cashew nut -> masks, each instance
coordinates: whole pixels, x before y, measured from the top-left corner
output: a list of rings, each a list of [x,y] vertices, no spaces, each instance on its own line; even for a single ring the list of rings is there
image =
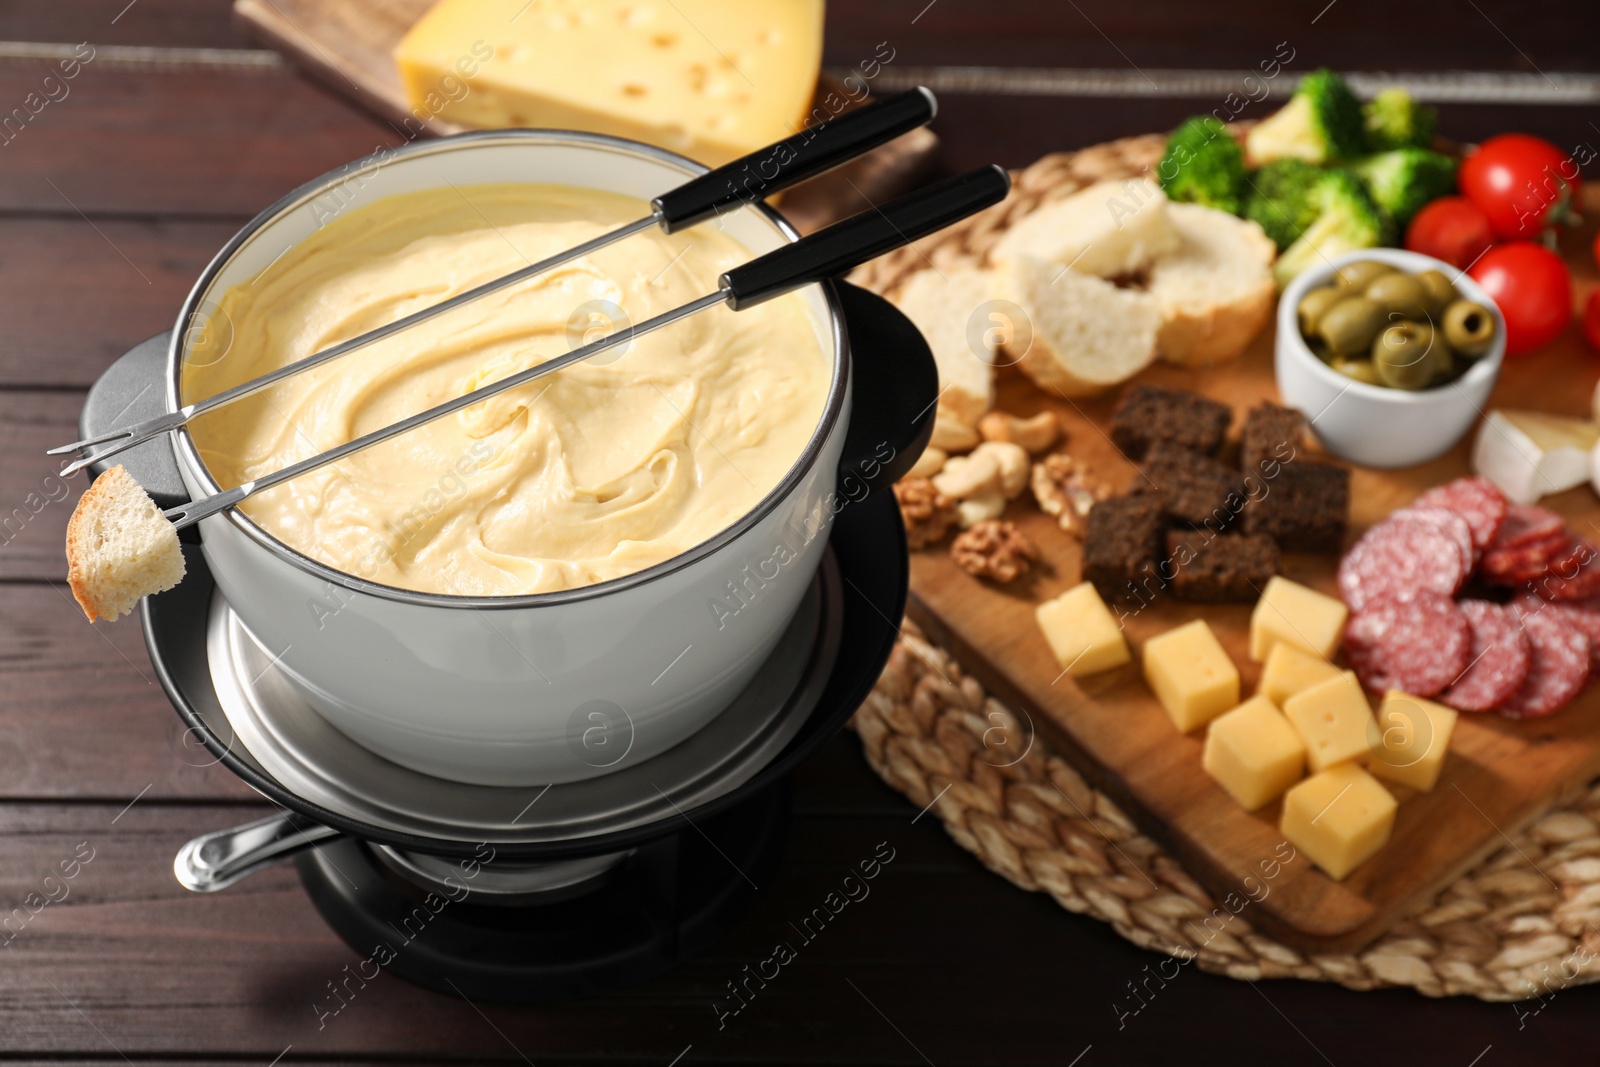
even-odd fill
[[[948,454],[943,450],[929,446],[923,452],[910,469],[907,476],[914,477],[931,477],[941,471],[949,458]]]
[[[1008,442],[985,441],[967,458],[974,460],[992,457],[999,471],[999,488],[1008,500],[1022,493],[1029,483],[1031,471],[1031,460],[1026,450],[1020,445]]]
[[[938,409],[935,421],[930,447],[937,448],[949,454],[964,453],[969,452],[979,444],[980,438],[976,431],[942,409]]]
[[[948,459],[942,470],[932,478],[933,485],[944,496],[953,500],[961,500],[985,492],[1001,493],[1001,470],[998,458],[991,454],[979,455],[975,454],[970,456],[958,456]]]
[[[1059,435],[1059,422],[1053,412],[1045,411],[1025,419],[1000,411],[992,411],[982,417],[978,425],[979,434],[987,441],[1007,442],[1017,444],[1031,454],[1039,454],[1050,448],[1056,441]]]
[[[1003,514],[1006,504],[1006,500],[1003,494],[996,489],[973,496],[958,503],[957,508],[958,521],[962,528],[966,529],[980,522],[998,518]]]

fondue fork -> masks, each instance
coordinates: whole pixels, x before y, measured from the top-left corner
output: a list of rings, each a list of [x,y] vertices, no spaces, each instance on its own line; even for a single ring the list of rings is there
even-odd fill
[[[694,178],[651,201],[651,214],[556,254],[219,393],[143,422],[46,451],[48,455],[82,454],[60,472],[67,475],[185,425],[195,417],[255,393],[304,370],[329,362],[466,304],[533,277],[657,225],[668,235],[767,197],[831,169],[932,120],[938,107],[930,89],[918,87],[838,116]],[[85,450],[104,445],[90,455]]]
[[[723,273],[716,290],[682,305],[367,434],[229,490],[165,510],[164,516],[180,529],[239,504],[247,497],[506,391],[524,385],[721,303],[737,312],[812,283],[823,282],[876,257],[930,234],[1005,198],[1010,180],[1002,167],[990,166],[938,182],[857,214]]]

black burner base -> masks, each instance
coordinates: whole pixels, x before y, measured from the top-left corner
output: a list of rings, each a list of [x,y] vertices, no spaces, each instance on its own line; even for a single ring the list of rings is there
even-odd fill
[[[515,907],[481,905],[431,894],[400,879],[360,841],[342,837],[295,860],[303,883],[323,918],[350,946],[370,960],[359,969],[370,978],[375,966],[426,987],[478,1001],[517,1003],[553,1002],[601,994],[654,978],[718,939],[753,904],[757,889],[777,872],[789,824],[789,789],[786,779],[721,813],[644,844],[608,874],[587,894],[546,904]]]

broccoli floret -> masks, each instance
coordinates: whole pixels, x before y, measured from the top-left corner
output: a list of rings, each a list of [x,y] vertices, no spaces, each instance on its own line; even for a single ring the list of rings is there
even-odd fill
[[[1285,285],[1303,270],[1349,252],[1377,246],[1384,242],[1388,232],[1387,221],[1356,178],[1347,171],[1331,170],[1324,173],[1308,196],[1318,209],[1317,216],[1301,235],[1275,262],[1274,272],[1280,286]]]
[[[1196,116],[1182,123],[1171,135],[1158,170],[1161,186],[1172,200],[1190,202],[1237,215],[1240,211],[1245,175],[1242,151],[1222,123],[1212,116]]]
[[[1246,147],[1253,163],[1257,166],[1280,159],[1293,158],[1317,164],[1329,163],[1359,157],[1367,151],[1361,105],[1344,81],[1334,71],[1322,69],[1305,76],[1287,105],[1254,127],[1247,136]]]
[[[1370,146],[1375,152],[1406,147],[1428,148],[1431,144],[1437,116],[1436,110],[1417,101],[1403,89],[1391,88],[1381,91],[1363,107],[1364,123]]]
[[[1317,217],[1320,209],[1310,194],[1326,172],[1321,168],[1297,159],[1284,159],[1265,165],[1249,176],[1243,208],[1243,217],[1257,222],[1276,244],[1280,252],[1295,242]]]
[[[1455,186],[1456,160],[1423,148],[1407,147],[1379,153],[1356,162],[1352,168],[1365,185],[1372,198],[1401,228],[1429,201],[1451,193]]]

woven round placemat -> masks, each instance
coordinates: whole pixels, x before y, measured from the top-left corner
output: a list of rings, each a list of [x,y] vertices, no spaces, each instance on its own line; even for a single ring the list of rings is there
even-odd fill
[[[1241,979],[1286,978],[1332,981],[1357,990],[1404,985],[1430,996],[1469,994],[1493,1002],[1541,996],[1573,984],[1600,981],[1600,782],[1507,840],[1504,848],[1416,909],[1369,948],[1352,955],[1304,956],[1253,930],[1245,907],[1235,915],[1193,880],[1170,855],[1038,738],[1014,764],[994,746],[1023,736],[1020,720],[907,620],[889,665],[851,723],[876,774],[919,807],[932,807],[951,837],[994,871],[1025,890],[1048,892],[1063,908],[1111,923],[1118,934],[1147,949],[1194,961],[1203,969]],[[916,270],[981,264],[998,233],[1014,218],[1093,182],[1145,174],[1159,160],[1165,137],[1151,134],[1046,157],[1017,174],[1009,199],[915,246],[900,250],[860,268],[851,279],[887,295]]]

